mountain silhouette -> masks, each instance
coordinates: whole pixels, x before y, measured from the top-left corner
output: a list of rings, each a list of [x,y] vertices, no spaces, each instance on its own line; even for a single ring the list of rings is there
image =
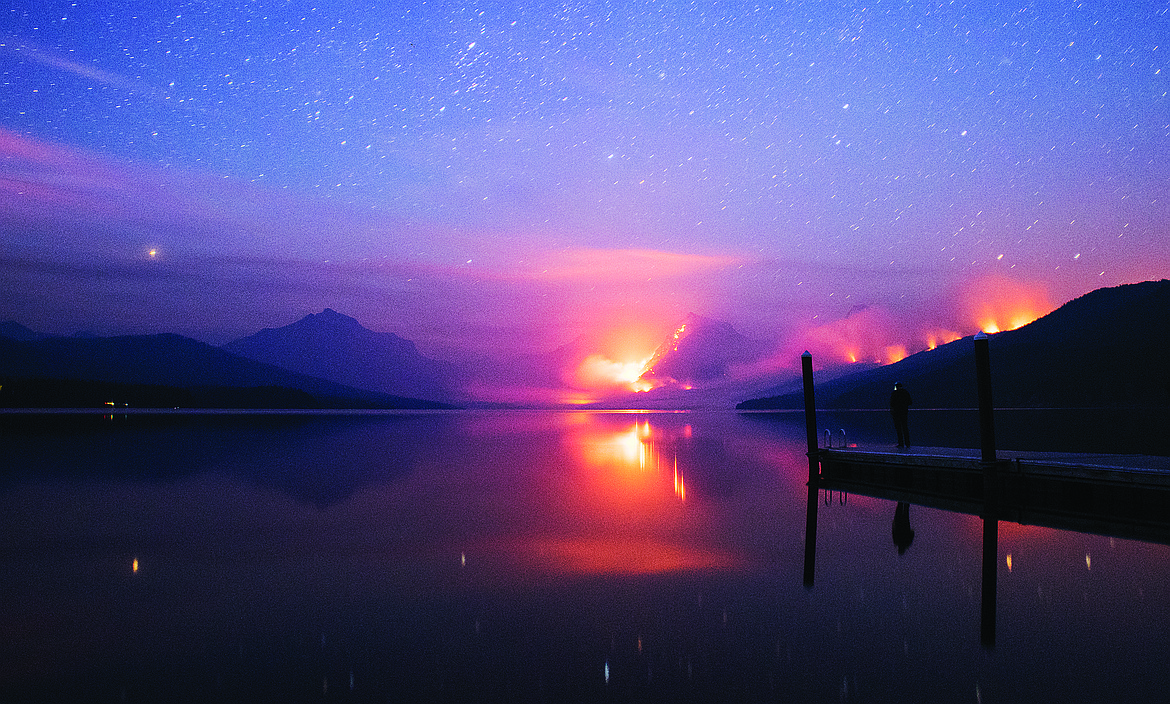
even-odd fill
[[[97,392],[118,391],[149,399],[167,399],[150,405],[178,405],[170,399],[194,399],[199,406],[199,399],[231,401],[228,405],[248,407],[286,407],[411,408],[436,407],[431,402],[356,389],[245,358],[192,339],[169,333],[165,334],[98,338],[68,338],[50,337],[26,342],[0,336],[0,374],[3,378],[0,405],[41,407],[48,404],[34,395],[43,392],[55,398],[73,399],[68,405],[91,405],[74,400]],[[199,390],[194,396],[173,393],[176,389]]]
[[[4,338],[24,342],[38,340],[46,338],[51,336],[36,332],[14,321],[0,322],[0,338]]]
[[[355,319],[327,308],[323,312],[306,316],[298,321],[279,328],[269,328],[224,345],[223,349],[236,355],[351,387],[389,394],[442,402],[457,399],[454,366],[421,356],[413,342],[390,333],[378,333],[365,328]]]
[[[1167,407],[1170,403],[1170,365],[1166,362],[1170,341],[1170,281],[1160,280],[1095,290],[1071,301],[1027,326],[989,336],[993,403],[999,408]],[[885,408],[895,381],[906,383],[914,398],[914,408],[973,408],[978,406],[972,337],[967,337],[888,365],[816,384],[816,406],[826,409]],[[804,407],[801,392],[740,402],[739,409],[794,409]]]
[[[759,359],[765,350],[764,346],[741,335],[728,323],[690,313],[672,335],[658,347],[642,378],[649,381],[680,385],[686,387],[722,381],[731,376],[735,366],[751,364]]]

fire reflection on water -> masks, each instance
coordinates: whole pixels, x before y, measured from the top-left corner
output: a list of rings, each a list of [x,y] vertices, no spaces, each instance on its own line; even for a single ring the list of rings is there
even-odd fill
[[[877,698],[959,700],[978,682],[986,698],[1009,699],[1021,681],[1069,700],[1155,700],[1167,624],[1167,546],[999,521],[997,539],[999,640],[995,650],[980,650],[980,517],[914,506],[915,544],[902,556],[890,542],[893,501],[856,495],[820,508],[816,589],[801,585],[800,549],[806,524],[804,426],[781,418],[567,412],[406,416],[378,422],[329,423],[319,439],[298,423],[295,438],[260,432],[216,455],[211,469],[160,481],[116,474],[75,482],[11,479],[0,504],[7,541],[5,591],[17,605],[0,617],[8,642],[0,673],[7,701],[81,701],[122,698],[288,701],[323,697],[398,700],[458,699],[821,700],[868,691]],[[285,466],[315,482],[322,478],[304,458],[329,458],[328,472],[368,470],[344,496],[316,504],[287,493]],[[403,472],[383,473],[388,456],[402,463]],[[240,447],[253,470],[235,471]],[[159,449],[173,447],[175,433],[160,436]],[[194,438],[233,437],[221,429]]]
[[[681,502],[686,500],[686,489],[684,472],[679,463],[679,442],[691,436],[691,426],[687,425],[676,431],[672,432],[662,427],[655,428],[648,420],[642,420],[621,431],[597,430],[589,429],[575,438],[583,463],[596,470],[611,472],[617,477],[622,477],[626,486],[635,483],[645,484],[644,489],[652,494],[666,468],[671,468],[674,494]]]
[[[581,414],[570,423],[571,431],[564,435],[570,455],[579,463],[566,492],[556,499],[561,513],[542,535],[513,535],[490,547],[493,553],[507,552],[517,569],[562,574],[646,574],[688,570],[728,569],[742,565],[743,559],[708,545],[712,533],[702,527],[708,519],[702,502],[688,502],[686,445],[692,434],[690,425],[653,424],[648,418],[614,425],[613,415]]]

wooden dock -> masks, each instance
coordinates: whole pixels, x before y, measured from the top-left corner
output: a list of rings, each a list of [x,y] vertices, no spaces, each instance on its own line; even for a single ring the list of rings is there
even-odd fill
[[[988,337],[981,332],[973,338],[980,425],[978,449],[859,447],[819,447],[811,353],[805,352],[801,357],[809,467],[809,526],[816,526],[813,499],[820,488],[875,496],[982,516],[992,523],[1002,520],[1170,544],[1170,457],[1010,451],[996,449]]]
[[[894,522],[905,504],[915,504],[981,516],[983,526],[980,639],[985,648],[994,648],[996,633],[996,596],[998,565],[998,526],[1001,520],[1170,545],[1170,457],[1002,451],[996,448],[987,335],[980,333],[974,339],[980,422],[979,449],[819,447],[811,355],[807,351],[801,356],[809,469],[803,584],[811,590],[815,581],[817,518],[821,490],[858,494],[898,501]]]
[[[814,479],[820,488],[874,496],[1015,522],[1170,544],[1170,457],[998,451],[995,462],[983,462],[980,450],[944,448],[876,448],[818,448],[810,458],[820,467]]]

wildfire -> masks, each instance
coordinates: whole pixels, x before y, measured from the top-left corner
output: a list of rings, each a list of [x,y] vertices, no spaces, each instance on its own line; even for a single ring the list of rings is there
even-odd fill
[[[982,320],[980,324],[980,328],[983,332],[991,334],[999,332],[1003,330],[1014,330],[1024,326],[1041,317],[1042,313],[1030,310],[1025,312],[1018,311],[1014,313],[1009,314],[1003,318],[1006,324],[1001,327],[996,317],[987,317]]]
[[[882,304],[855,304],[843,317],[813,325],[800,332],[798,340],[785,340],[776,353],[777,360],[791,348],[811,350],[816,357],[831,364],[895,364],[918,352],[935,349],[981,330],[991,333],[1020,328],[1054,309],[1044,284],[1018,281],[1001,276],[990,276],[964,283],[961,290],[944,292],[932,298],[890,305]],[[654,326],[646,324],[629,324],[614,327],[590,340],[589,354],[562,371],[561,379],[575,396],[595,403],[635,392],[647,392],[658,387],[687,388],[686,378],[671,378],[676,372],[663,360],[671,360],[680,347],[686,348],[695,332],[685,323],[661,337],[653,334]],[[699,349],[706,343],[701,337],[694,340]]]
[[[899,361],[908,356],[906,348],[904,345],[890,345],[892,346],[887,346],[885,351],[886,355],[885,363],[891,364]]]
[[[965,294],[963,302],[965,309],[978,327],[986,333],[994,333],[1006,330],[1014,330],[1024,326],[1053,310],[1047,291],[1042,285],[1019,282],[1002,277],[988,277],[972,284]]]
[[[601,339],[597,347],[603,350],[589,355],[564,376],[564,380],[574,388],[603,396],[607,394],[633,392],[647,392],[670,381],[655,378],[649,373],[663,353],[670,350],[676,350],[687,329],[687,324],[675,328],[665,343],[658,344],[649,353],[645,353],[651,343],[644,330],[624,328],[615,329]]]
[[[982,330],[991,333],[1023,327],[1054,309],[1044,284],[1022,282],[999,276],[991,276],[968,282],[956,296],[938,300],[939,306],[928,309],[901,308],[895,309],[880,304],[855,305],[845,317],[819,324],[804,331],[798,344],[791,347],[811,350],[815,357],[851,364],[855,363],[894,364],[919,351],[931,350]],[[931,319],[943,321],[943,325],[931,324]]]
[[[926,349],[931,350],[936,349],[938,346],[947,344],[963,337],[963,335],[955,331],[942,329],[937,329],[926,332]]]
[[[615,361],[602,354],[595,354],[587,356],[576,369],[572,376],[574,385],[580,388],[599,390],[625,390],[638,392],[649,391],[654,385],[640,378],[647,370],[653,357],[647,357],[632,361]]]

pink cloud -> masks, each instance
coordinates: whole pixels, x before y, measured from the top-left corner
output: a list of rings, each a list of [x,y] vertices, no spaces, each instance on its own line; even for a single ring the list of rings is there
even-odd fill
[[[725,269],[743,263],[742,259],[732,256],[691,254],[654,250],[628,249],[573,249],[546,253],[537,258],[535,263],[521,272],[523,276],[541,280],[562,280],[585,279],[596,282],[614,282],[634,279],[643,280],[654,278],[664,278],[669,279]]]

